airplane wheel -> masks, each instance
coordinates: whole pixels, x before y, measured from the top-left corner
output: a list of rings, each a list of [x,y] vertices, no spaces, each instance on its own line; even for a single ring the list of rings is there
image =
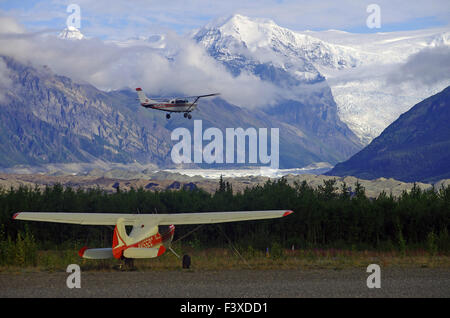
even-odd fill
[[[170,119],[171,115],[170,117],[170,114],[166,114],[166,118],[169,119]]]
[[[191,119],[193,117],[189,114],[187,115],[188,119]]]
[[[186,254],[185,256],[184,254],[182,261],[182,265],[183,269],[189,269],[191,264],[191,260],[190,256]]]
[[[125,258],[125,267],[124,265],[125,269],[125,270],[130,271],[134,271],[136,269],[134,265],[134,260],[129,258]]]
[[[186,113],[184,113],[184,118],[187,118],[188,116],[188,114]]]
[[[113,267],[115,269],[121,271],[132,271],[136,270],[135,266],[134,265],[134,260],[129,258],[121,257],[122,263],[119,264]]]

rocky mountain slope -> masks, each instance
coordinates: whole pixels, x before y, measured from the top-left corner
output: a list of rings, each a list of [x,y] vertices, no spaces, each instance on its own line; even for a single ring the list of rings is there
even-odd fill
[[[97,160],[116,162],[131,162],[137,160],[159,164],[165,162],[170,146],[158,139],[158,134],[167,134],[167,130],[156,122],[139,108],[115,107],[111,101],[112,97],[88,84],[78,84],[66,77],[56,75],[48,68],[22,64],[9,57],[2,57],[8,68],[12,84],[0,106],[1,166],[6,167],[18,164],[38,165],[46,163],[65,162],[91,162]]]
[[[8,90],[0,108],[0,126],[2,143],[0,149],[2,167],[10,167],[17,164],[36,165],[51,163],[80,162],[94,162],[99,160],[104,162],[153,164],[164,167],[173,166],[170,152],[174,143],[170,139],[171,132],[177,127],[185,127],[193,131],[193,122],[176,115],[169,121],[165,120],[164,113],[141,108],[136,100],[136,93],[129,89],[107,92],[101,91],[88,84],[78,84],[67,77],[55,75],[48,67],[33,66],[20,63],[9,57],[1,57],[9,71],[12,89]],[[359,149],[360,145],[344,135],[349,132],[335,134],[333,128],[340,123],[335,114],[335,108],[308,115],[310,120],[302,119],[303,123],[292,122],[257,109],[252,110],[229,104],[223,99],[218,98],[202,102],[199,111],[194,113],[194,118],[202,120],[203,130],[209,127],[216,127],[224,131],[229,127],[280,128],[280,167],[302,167],[315,162],[326,162],[335,163],[348,157]],[[328,133],[339,141],[324,138]],[[332,107],[318,104],[317,109]]]

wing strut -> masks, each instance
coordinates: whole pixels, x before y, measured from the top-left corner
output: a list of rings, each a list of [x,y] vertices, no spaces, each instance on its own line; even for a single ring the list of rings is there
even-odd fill
[[[214,96],[220,95],[220,93],[212,93],[214,94],[210,94],[204,95],[196,96],[196,98],[193,103],[192,102],[187,111],[187,112],[191,112],[190,111],[192,107],[200,98]]]
[[[229,238],[225,233],[219,224],[216,224],[220,231],[225,237],[227,239],[231,249],[235,252],[235,254],[239,256],[249,268],[249,269],[253,269],[250,265],[239,252],[234,246]]]

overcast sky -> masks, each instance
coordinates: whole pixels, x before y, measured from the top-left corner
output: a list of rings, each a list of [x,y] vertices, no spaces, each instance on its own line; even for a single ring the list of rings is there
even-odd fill
[[[122,39],[142,35],[165,33],[169,30],[184,34],[202,26],[212,20],[237,13],[253,17],[270,18],[279,25],[294,30],[316,30],[337,29],[351,32],[364,33],[419,29],[446,26],[450,24],[450,1],[446,0],[331,0],[310,1],[300,0],[260,0],[256,1],[238,0],[217,1],[197,0],[187,1],[183,0],[157,1],[150,0],[118,1],[97,0],[93,1],[81,0],[51,0],[43,1],[31,0],[11,1],[0,0],[0,15],[14,17],[30,31],[50,29],[60,29],[65,28],[67,17],[71,14],[65,11],[70,4],[77,4],[81,10],[81,31],[87,36],[105,39]],[[380,8],[381,28],[367,28],[367,18],[374,12],[367,9],[370,4],[375,4]]]

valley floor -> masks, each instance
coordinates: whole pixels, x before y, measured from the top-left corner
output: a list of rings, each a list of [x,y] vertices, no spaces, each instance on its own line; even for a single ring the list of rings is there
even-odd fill
[[[99,188],[111,193],[116,192],[117,187],[126,191],[132,188],[137,189],[142,188],[149,191],[157,191],[199,188],[213,194],[218,188],[219,178],[203,177],[195,174],[194,170],[189,170],[188,175],[180,174],[184,171],[149,174],[136,173],[124,171],[111,171],[96,175],[57,175],[59,176],[40,174],[10,174],[0,173],[0,188],[7,190],[24,186],[33,189],[37,186],[42,190],[48,185],[60,184],[64,187],[87,189]],[[357,181],[365,188],[367,197],[377,197],[383,190],[387,195],[400,196],[403,191],[409,191],[415,183],[407,183],[392,179],[380,178],[373,180],[362,180],[351,176],[342,177],[308,174],[289,174],[284,177],[291,186],[296,182],[300,184],[304,181],[311,187],[316,188],[327,180],[335,179],[337,187],[341,188],[344,181],[347,186],[354,188]],[[259,185],[263,185],[269,180],[279,179],[279,177],[273,178],[257,175],[253,176],[224,177],[223,180],[232,183],[234,193]],[[432,188],[439,189],[443,186],[450,185],[450,179],[444,179],[434,184],[416,183],[422,190],[427,190]]]

